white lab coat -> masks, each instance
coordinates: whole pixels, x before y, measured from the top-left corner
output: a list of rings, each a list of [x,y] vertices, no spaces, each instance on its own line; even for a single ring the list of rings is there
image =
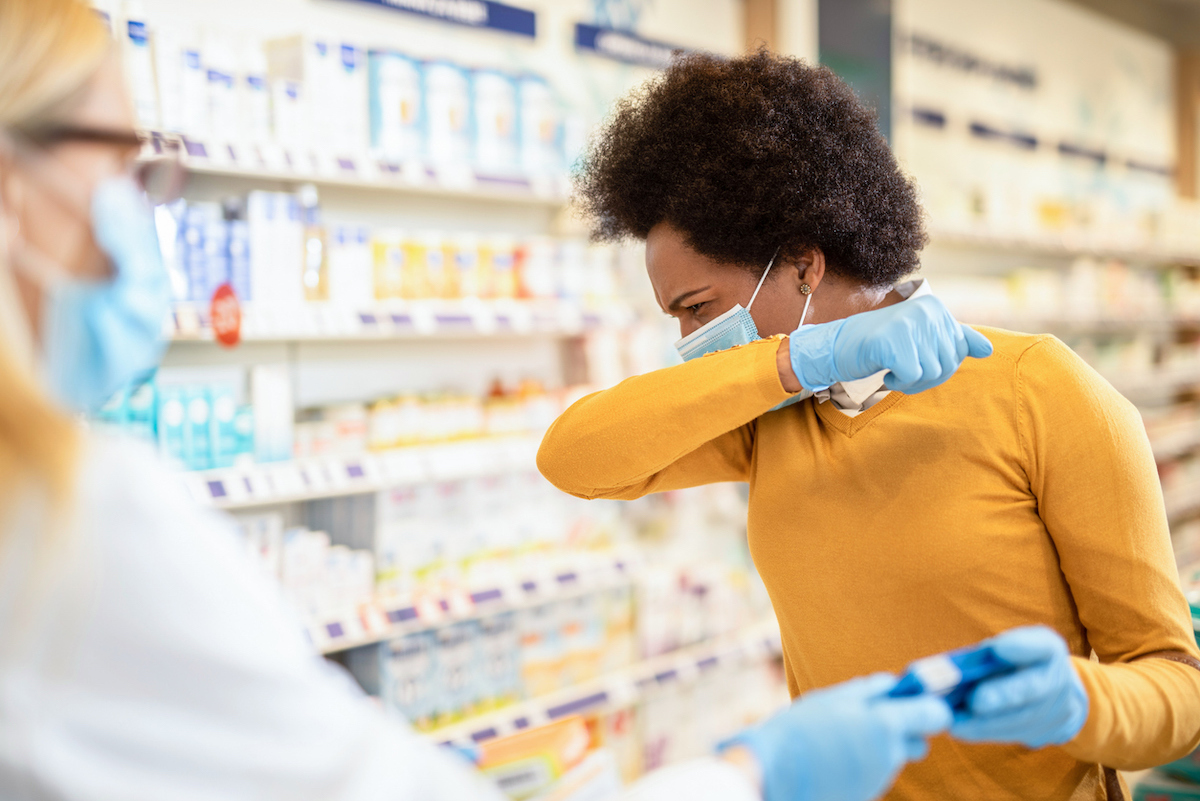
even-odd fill
[[[316,801],[447,801],[500,799],[496,791],[454,754],[431,743],[369,701],[345,674],[315,654],[277,588],[256,572],[237,546],[229,521],[196,505],[180,484],[143,446],[103,436],[88,439],[72,512],[56,527],[33,491],[16,493],[20,503],[5,509],[0,540],[0,798],[135,801]],[[685,798],[736,801],[758,797],[738,771],[710,758],[650,777],[629,791],[639,801]]]

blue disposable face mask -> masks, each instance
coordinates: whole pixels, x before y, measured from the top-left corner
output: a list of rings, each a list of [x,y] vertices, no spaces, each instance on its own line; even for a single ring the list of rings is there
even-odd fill
[[[748,344],[761,338],[750,310],[778,255],[778,249],[772,257],[746,307],[738,304],[721,315],[675,343],[675,347],[685,362],[710,353]],[[812,393],[802,392],[775,407],[771,411],[778,409],[807,398]],[[811,298],[811,292],[806,298],[799,325],[804,324]]]
[[[156,366],[164,353],[163,324],[170,310],[170,289],[156,235],[152,211],[132,178],[109,178],[98,185],[91,199],[91,218],[95,242],[110,260],[112,277],[98,281],[83,281],[67,275],[61,270],[26,267],[22,272],[41,284],[44,296],[42,323],[42,367],[51,395],[72,410],[88,412],[98,409],[117,391]]]

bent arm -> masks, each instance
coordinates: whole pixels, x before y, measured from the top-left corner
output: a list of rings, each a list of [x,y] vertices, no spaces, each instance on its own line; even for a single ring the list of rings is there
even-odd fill
[[[589,395],[571,406],[549,429],[538,452],[538,466],[543,475],[559,489],[579,497],[632,499],[653,492],[724,481],[746,480],[753,437],[751,422],[791,396],[782,385],[777,360],[781,341],[770,339],[715,353],[674,366],[631,378],[609,389]]]
[[[1057,549],[1062,570],[1099,663],[1077,657],[1074,661],[1089,696],[1089,714],[1081,732],[1064,748],[1075,758],[1121,769],[1140,769],[1181,757],[1200,743],[1200,655],[1193,636],[1188,606],[1180,589],[1154,459],[1138,411],[1058,340],[1046,340],[1028,349],[1018,364],[1019,411],[1031,485],[1039,501],[1039,511]]]

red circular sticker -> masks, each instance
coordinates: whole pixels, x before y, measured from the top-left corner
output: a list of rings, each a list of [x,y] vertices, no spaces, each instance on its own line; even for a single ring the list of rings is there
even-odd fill
[[[235,347],[240,341],[240,333],[242,318],[240,305],[235,292],[230,284],[226,283],[219,286],[215,291],[212,298],[210,307],[211,325],[215,340],[220,344],[226,347]]]

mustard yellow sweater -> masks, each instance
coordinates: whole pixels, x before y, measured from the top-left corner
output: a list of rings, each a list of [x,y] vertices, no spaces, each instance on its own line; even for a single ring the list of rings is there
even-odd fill
[[[888,799],[1103,799],[1102,766],[1135,770],[1179,757],[1200,743],[1200,669],[1149,654],[1166,650],[1199,657],[1177,576],[1154,460],[1137,411],[1067,347],[1054,338],[980,329],[996,345],[993,357],[966,361],[951,381],[917,396],[893,393],[854,419],[811,399],[767,414],[786,397],[775,367],[778,339],[761,341],[633,378],[578,401],[550,428],[538,453],[539,468],[554,485],[578,497],[631,499],[659,491],[725,481],[749,481],[749,546],[779,616],[789,688],[793,695],[878,670],[898,672],[916,658],[966,645],[1015,626],[1043,622],[1065,637],[1090,698],[1090,714],[1081,732],[1066,746],[1033,751],[1019,746],[973,745],[938,736],[927,759],[906,768]]]

